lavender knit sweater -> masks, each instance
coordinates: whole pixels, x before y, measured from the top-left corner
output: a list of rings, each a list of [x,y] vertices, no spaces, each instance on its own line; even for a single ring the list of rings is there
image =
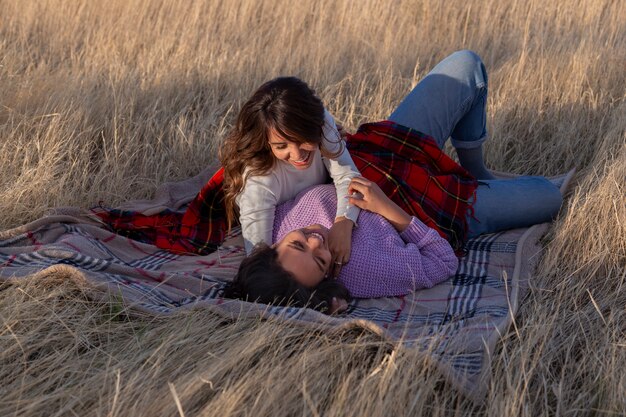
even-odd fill
[[[403,295],[421,288],[429,288],[451,276],[456,271],[458,261],[450,244],[435,231],[414,217],[406,230],[399,234],[385,218],[377,214],[363,210],[359,215],[357,223],[353,230],[350,261],[342,267],[338,280],[344,284],[354,298],[371,298]],[[315,186],[303,191],[293,199],[277,206],[275,215],[273,233],[273,242],[279,241],[289,232],[312,224],[318,223],[330,228],[334,221],[337,205],[337,198],[334,184]]]

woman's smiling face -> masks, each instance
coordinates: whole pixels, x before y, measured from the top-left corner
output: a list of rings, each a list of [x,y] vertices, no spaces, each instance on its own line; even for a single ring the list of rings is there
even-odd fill
[[[297,169],[302,170],[308,168],[312,163],[314,154],[318,147],[313,143],[298,143],[285,139],[274,130],[270,129],[268,133],[269,144],[274,157],[290,164]]]
[[[291,273],[299,283],[308,288],[313,288],[319,284],[326,276],[330,267],[331,257],[327,242],[328,232],[327,228],[319,224],[315,224],[310,226],[290,232],[279,242],[274,245],[278,254],[278,261],[284,269]]]

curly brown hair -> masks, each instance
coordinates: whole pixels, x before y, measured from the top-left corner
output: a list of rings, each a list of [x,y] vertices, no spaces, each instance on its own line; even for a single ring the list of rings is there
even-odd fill
[[[308,288],[297,282],[293,275],[282,267],[278,260],[278,253],[275,248],[271,247],[264,243],[258,243],[250,255],[242,261],[237,274],[233,281],[227,285],[224,291],[225,297],[276,305],[302,307],[309,307],[328,314],[331,307],[333,297],[350,301],[350,295],[347,289],[339,282],[331,279],[325,279],[313,289]]]
[[[242,107],[239,113],[234,127],[226,138],[220,151],[220,160],[224,170],[223,192],[229,230],[238,215],[235,199],[243,189],[247,176],[267,175],[274,166],[275,160],[269,145],[269,131],[273,130],[285,139],[299,144],[310,143],[318,145],[323,156],[333,158],[339,155],[343,150],[343,142],[338,152],[330,153],[323,146],[324,107],[322,102],[305,82],[295,77],[280,77],[269,81],[260,86]]]

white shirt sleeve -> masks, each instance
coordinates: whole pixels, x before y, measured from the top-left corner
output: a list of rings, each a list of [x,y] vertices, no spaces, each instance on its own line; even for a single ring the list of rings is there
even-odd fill
[[[267,176],[255,176],[247,178],[244,188],[241,193],[237,196],[236,201],[239,207],[239,220],[240,220],[246,253],[249,255],[256,243],[263,242],[271,246],[275,210],[278,200],[274,191],[276,188],[273,183],[275,179],[271,174]]]
[[[346,147],[344,141],[342,154],[333,159],[322,157],[325,166],[333,180],[337,191],[337,212],[336,217],[344,216],[352,221],[356,225],[358,216],[360,212],[359,208],[348,203],[345,197],[348,193],[348,189],[352,178],[361,175],[354,163]],[[342,140],[333,117],[326,109],[325,112],[325,121],[323,131],[323,147],[331,153],[337,152],[340,148]]]

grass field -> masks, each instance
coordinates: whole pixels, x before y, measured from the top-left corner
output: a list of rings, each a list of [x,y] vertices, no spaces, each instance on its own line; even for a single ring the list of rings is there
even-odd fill
[[[336,118],[352,131],[362,122],[384,119],[404,95],[436,62],[457,49],[472,49],[482,56],[489,72],[487,164],[496,170],[551,175],[578,167],[575,186],[545,241],[545,250],[529,297],[523,302],[517,319],[494,353],[493,376],[485,403],[476,406],[461,397],[421,358],[367,333],[327,334],[258,320],[229,322],[202,310],[167,318],[127,317],[118,303],[94,303],[90,288],[61,274],[24,280],[0,290],[0,415],[35,416],[69,415],[134,416],[176,415],[257,416],[390,416],[413,415],[454,416],[626,415],[626,2],[618,0],[563,0],[373,1],[155,1],[0,0],[0,230],[41,217],[50,206],[88,206],[101,200],[113,205],[131,199],[149,197],[159,183],[191,177],[212,161],[243,100],[263,81],[281,74],[295,74],[312,84]]]

